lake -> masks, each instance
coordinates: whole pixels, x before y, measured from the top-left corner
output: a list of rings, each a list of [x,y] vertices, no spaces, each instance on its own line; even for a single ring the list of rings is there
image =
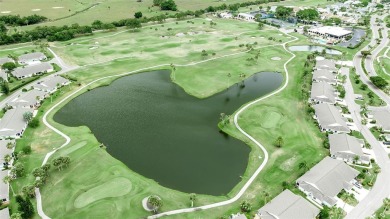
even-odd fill
[[[220,113],[232,114],[242,105],[273,91],[280,87],[283,81],[283,74],[270,72],[258,73],[244,80],[245,87],[237,84],[224,91],[204,99],[199,99],[189,95],[179,86],[170,81],[170,71],[155,71],[144,73],[136,74],[120,78],[108,86],[100,87],[87,92],[73,99],[54,115],[54,121],[71,127],[84,126],[89,127],[98,140],[106,145],[108,153],[125,164],[131,169],[140,174],[157,182],[163,186],[185,192],[202,194],[221,195],[229,193],[233,187],[239,183],[247,167],[250,149],[246,144],[225,134],[221,133],[217,125],[220,120]]]
[[[327,54],[336,55],[342,55],[342,52],[338,51],[339,50],[330,49],[325,47],[319,46],[308,45],[304,45],[302,46],[292,46],[288,48],[291,51],[305,51],[314,52],[316,51],[321,53],[324,50],[324,48]]]

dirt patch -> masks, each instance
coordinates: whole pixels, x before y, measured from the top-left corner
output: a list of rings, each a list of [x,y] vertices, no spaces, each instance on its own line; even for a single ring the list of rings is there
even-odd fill
[[[298,159],[298,156],[295,155],[289,159],[285,161],[280,165],[280,169],[282,169],[284,171],[292,171],[294,169],[294,165]]]

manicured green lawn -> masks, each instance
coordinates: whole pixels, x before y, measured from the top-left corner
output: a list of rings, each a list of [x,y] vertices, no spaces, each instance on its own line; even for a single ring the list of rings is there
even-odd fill
[[[151,50],[155,44],[156,51],[143,52],[141,56],[139,51],[134,48],[141,36],[152,34],[155,30],[143,30],[139,33],[131,33],[119,34],[114,37],[102,38],[98,39],[99,45],[103,45],[104,51],[91,57],[94,50],[76,47],[74,51],[66,49],[56,49],[72,61],[86,64],[94,61],[108,61],[104,63],[85,67],[68,74],[78,80],[70,89],[64,87],[60,96],[53,98],[53,104],[48,99],[40,110],[39,118],[55,103],[78,88],[77,83],[85,84],[103,76],[111,76],[143,68],[164,64],[161,68],[170,69],[169,63],[174,63],[176,67],[174,80],[188,92],[200,97],[207,97],[243,79],[237,76],[243,72],[247,77],[259,71],[282,71],[283,64],[290,56],[278,46],[260,48],[265,45],[281,43],[267,40],[268,35],[286,42],[288,38],[273,30],[256,31],[256,24],[233,21],[229,23],[218,20],[213,38],[209,32],[206,37],[198,36],[196,40],[204,39],[195,45],[181,45],[179,50],[170,41],[160,42],[152,36],[146,37],[142,45]],[[87,127],[66,127],[51,120],[57,108],[47,117],[50,123],[71,137],[70,144],[56,153],[49,161],[60,155],[68,155],[71,159],[71,164],[61,172],[52,168],[48,183],[41,189],[45,213],[60,218],[93,218],[108,215],[113,218],[141,218],[151,214],[142,209],[141,202],[143,198],[153,194],[159,195],[165,203],[161,211],[190,207],[189,194],[169,189],[128,169],[126,165],[110,156],[103,148]],[[310,168],[329,153],[321,146],[324,138],[313,121],[305,112],[306,101],[302,97],[302,84],[303,66],[307,53],[300,53],[288,66],[289,74],[289,86],[280,93],[254,105],[242,113],[239,119],[240,126],[265,146],[270,156],[268,164],[240,200],[234,204],[209,210],[174,216],[171,218],[213,218],[239,211],[238,206],[241,201],[246,200],[252,203],[254,210],[264,204],[264,191],[268,194],[268,201],[282,191],[282,182],[287,182],[291,185],[305,171],[298,168],[298,164],[304,160]],[[20,159],[25,165],[27,174],[40,165],[44,155],[51,150],[60,146],[65,140],[41,124],[39,128],[27,130],[24,137],[16,143],[18,152],[26,145],[31,145],[33,153]],[[218,197],[198,194],[195,206],[217,202],[233,197],[263,161],[264,154],[235,128],[231,123],[223,128],[225,132],[244,141],[252,148],[247,169],[240,182],[228,195]],[[239,43],[258,42],[255,48],[261,50],[257,64],[249,64],[247,59],[254,56],[255,51],[219,58],[220,56],[244,51]],[[24,185],[32,183],[33,177],[29,175],[11,183],[18,194]],[[129,43],[126,48],[135,52],[122,51],[122,54],[132,53],[131,57],[109,61],[114,58],[118,58],[125,42]],[[108,187],[114,190],[111,185],[119,179],[120,184],[131,188],[119,188],[107,195]],[[277,148],[272,144],[279,135],[285,140],[282,148]],[[116,78],[112,77],[90,86],[89,89],[102,85],[106,85]],[[73,41],[88,45],[96,40],[87,37],[84,43],[82,37]],[[218,59],[187,67],[179,65],[208,60],[214,57]],[[205,59],[200,56],[201,49],[216,53],[215,57],[209,54]],[[232,32],[229,36],[225,29],[236,28],[239,36]],[[195,28],[203,25],[203,21],[197,19]],[[229,82],[225,76],[227,72],[232,74]],[[272,61],[272,57],[280,57],[281,61]],[[228,40],[235,43],[224,46]],[[208,83],[193,83],[207,80]],[[164,30],[170,25],[165,23]],[[228,36],[235,39],[225,40]],[[186,24],[180,24],[185,29]]]
[[[363,101],[357,100],[356,99],[356,103],[360,104],[364,104],[365,103],[370,106],[381,106],[385,105],[383,101],[374,93],[368,88],[364,89],[362,89],[362,84],[363,84],[356,74],[352,69],[350,72],[350,78],[353,89],[355,94],[359,94],[363,96],[364,100]],[[370,99],[369,94],[371,92],[372,97]]]

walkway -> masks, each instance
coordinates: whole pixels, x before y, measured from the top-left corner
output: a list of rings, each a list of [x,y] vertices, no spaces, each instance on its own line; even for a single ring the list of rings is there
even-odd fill
[[[268,153],[264,147],[257,141],[240,127],[238,123],[238,119],[239,115],[249,107],[284,90],[288,86],[289,76],[287,66],[287,64],[295,58],[295,54],[289,51],[286,47],[287,44],[299,39],[295,37],[286,33],[285,34],[294,39],[289,41],[282,44],[271,46],[283,46],[284,50],[293,56],[284,64],[284,69],[286,73],[286,79],[284,85],[276,91],[269,94],[242,107],[234,116],[234,123],[238,130],[247,137],[255,143],[264,153],[264,160],[263,162],[239,192],[232,198],[228,200],[221,202],[194,208],[179,209],[151,216],[148,218],[158,218],[164,216],[209,209],[212,208],[223,206],[234,203],[242,196],[258,175],[267,163],[268,159]],[[116,75],[108,76],[97,79],[81,87],[66,97],[56,104],[45,113],[43,117],[43,122],[47,127],[60,135],[66,139],[66,142],[62,145],[54,150],[48,153],[43,160],[42,165],[46,164],[49,158],[58,150],[68,145],[71,140],[70,137],[60,131],[51,125],[47,121],[47,116],[57,107],[69,99],[73,98],[74,95],[78,93],[85,88],[97,82],[105,79],[118,77],[128,75],[139,72],[158,68],[170,66],[170,64],[163,64],[161,65],[144,68],[129,72]],[[37,207],[38,214],[44,219],[49,219],[49,217],[44,213],[42,203],[42,198],[39,190],[37,187],[36,191]],[[240,54],[245,52],[241,52],[233,54],[227,55],[185,65],[175,65],[178,66],[190,66],[222,58],[229,56]],[[265,48],[270,46],[264,46]]]

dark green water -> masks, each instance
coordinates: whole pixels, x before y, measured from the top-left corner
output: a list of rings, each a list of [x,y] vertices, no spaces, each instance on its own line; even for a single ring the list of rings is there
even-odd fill
[[[235,85],[225,91],[205,99],[198,99],[185,93],[183,89],[171,82],[168,71],[155,71],[123,77],[115,81],[109,86],[94,89],[72,100],[54,115],[54,120],[59,123],[74,127],[84,125],[89,127],[100,142],[105,144],[109,153],[124,163],[131,169],[146,177],[153,179],[164,186],[185,192],[215,195],[227,194],[241,180],[240,176],[244,174],[247,166],[250,148],[240,141],[221,133],[217,126],[221,113],[231,114],[244,104],[276,89],[281,85],[283,79],[280,73],[259,73],[245,80],[245,88]]]

